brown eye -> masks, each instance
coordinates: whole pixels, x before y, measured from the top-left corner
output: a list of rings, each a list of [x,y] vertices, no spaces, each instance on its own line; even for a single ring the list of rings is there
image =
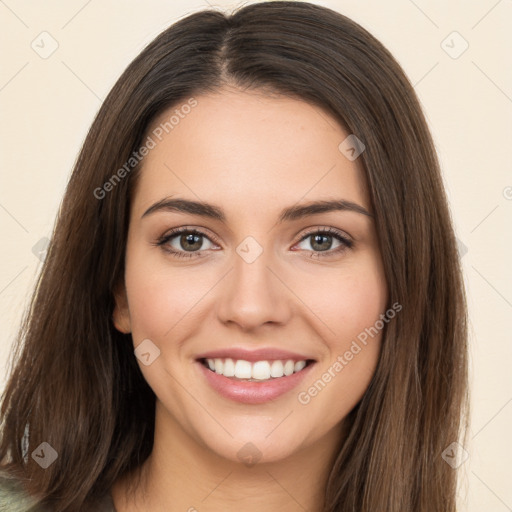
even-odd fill
[[[186,228],[179,228],[169,232],[158,240],[157,245],[162,247],[167,252],[177,257],[190,257],[201,256],[203,251],[204,251],[213,247],[204,247],[204,242],[207,241],[213,245],[209,237],[204,233],[196,229]]]
[[[310,257],[323,257],[325,252],[325,256],[328,256],[339,253],[353,246],[353,242],[336,230],[332,228],[323,228],[312,231],[303,236],[300,243],[307,241],[309,246],[304,249],[308,251],[310,247],[313,252]]]

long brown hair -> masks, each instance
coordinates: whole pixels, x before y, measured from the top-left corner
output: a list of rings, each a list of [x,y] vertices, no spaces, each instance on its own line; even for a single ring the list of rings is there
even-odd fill
[[[72,173],[58,216],[47,256],[15,345],[9,379],[2,398],[2,424],[0,454],[3,469],[22,481],[28,491],[58,512],[89,510],[123,474],[141,465],[151,452],[154,432],[155,395],[143,377],[135,359],[131,337],[118,332],[111,323],[116,285],[122,281],[130,201],[140,165],[125,165],[144,142],[148,126],[163,110],[228,84],[246,90],[261,90],[295,97],[325,107],[349,133],[354,134],[366,145],[360,157],[371,199],[391,303],[398,302],[404,308],[387,327],[376,372],[362,400],[346,418],[349,431],[332,468],[325,492],[324,512],[412,512],[455,512],[457,472],[443,460],[442,453],[453,441],[465,440],[468,418],[466,301],[453,228],[435,149],[416,95],[400,66],[383,45],[359,25],[334,10],[304,2],[276,1],[246,5],[229,15],[213,10],[198,12],[181,19],[158,36],[126,69],[104,102],[91,127]],[[59,455],[45,471],[28,455],[43,442],[48,442]]]

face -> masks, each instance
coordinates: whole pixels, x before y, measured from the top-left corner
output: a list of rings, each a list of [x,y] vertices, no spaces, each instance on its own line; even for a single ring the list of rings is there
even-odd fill
[[[342,420],[362,398],[375,370],[380,349],[382,316],[386,309],[387,289],[369,199],[359,161],[350,159],[338,147],[349,136],[326,111],[300,100],[225,89],[218,93],[195,97],[197,104],[166,132],[157,126],[168,120],[178,106],[162,114],[148,132],[156,144],[145,157],[131,207],[126,256],[124,289],[117,294],[114,323],[121,332],[131,332],[141,372],[157,396],[157,423],[182,434],[202,448],[234,462],[251,455],[267,462],[284,459],[328,439],[337,440]],[[337,202],[342,208],[302,208],[314,202]]]

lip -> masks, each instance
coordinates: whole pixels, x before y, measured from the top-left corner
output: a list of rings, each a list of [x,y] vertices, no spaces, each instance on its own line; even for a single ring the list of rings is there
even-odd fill
[[[285,376],[260,382],[236,380],[217,374],[204,366],[204,364],[199,360],[195,362],[198,370],[204,377],[209,385],[218,393],[225,398],[241,403],[248,404],[261,404],[269,401],[274,400],[297,387],[310,372],[316,363],[312,361],[302,370],[289,376]]]
[[[266,360],[268,361],[281,360],[292,360],[295,362],[303,360],[315,360],[312,357],[283,350],[269,347],[251,350],[241,348],[231,347],[230,348],[220,349],[204,353],[197,356],[196,360],[207,359],[213,359],[218,358],[222,359],[229,358],[236,360],[245,360],[250,362],[254,362]]]

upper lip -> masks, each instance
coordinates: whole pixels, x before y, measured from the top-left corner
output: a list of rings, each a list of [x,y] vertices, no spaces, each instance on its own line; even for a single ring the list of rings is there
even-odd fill
[[[268,347],[270,348],[264,348],[249,350],[242,348],[231,347],[228,348],[213,350],[200,354],[196,359],[222,359],[229,358],[237,360],[244,360],[252,362],[267,360],[285,360],[301,361],[312,360],[313,358],[296,353],[284,350]]]

